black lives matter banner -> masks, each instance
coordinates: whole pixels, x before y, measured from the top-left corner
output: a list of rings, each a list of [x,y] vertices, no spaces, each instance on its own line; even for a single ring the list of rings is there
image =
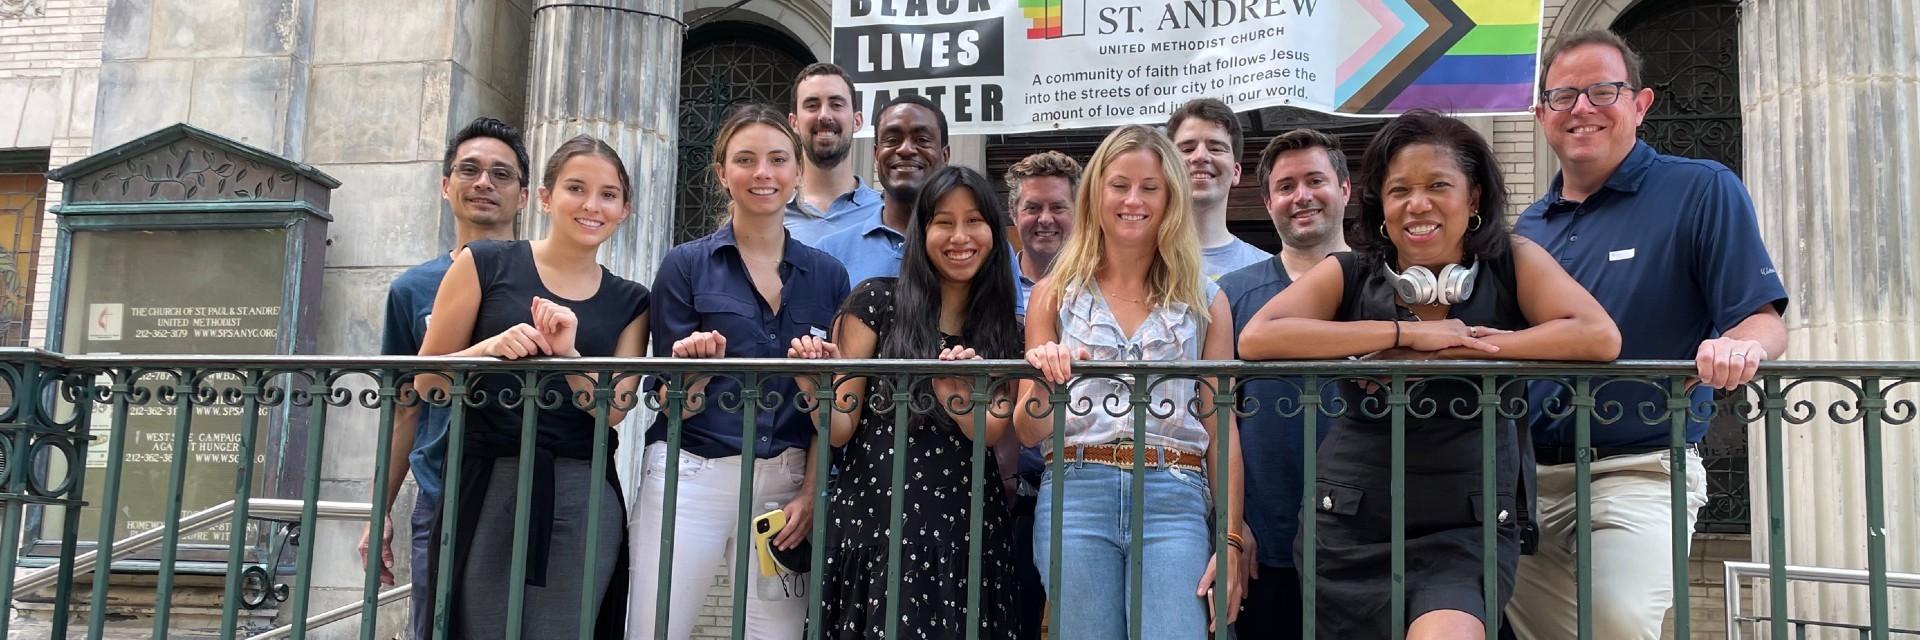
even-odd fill
[[[874,110],[902,93],[914,93],[931,99],[947,114],[954,134],[1006,133],[1161,121],[1180,104],[1200,96],[1222,99],[1238,111],[1284,105],[1335,113],[1383,116],[1422,106],[1460,114],[1521,114],[1532,104],[1539,35],[1540,0],[1162,0],[1094,2],[1083,0],[834,0],[833,59],[856,80],[856,104],[874,121]]]

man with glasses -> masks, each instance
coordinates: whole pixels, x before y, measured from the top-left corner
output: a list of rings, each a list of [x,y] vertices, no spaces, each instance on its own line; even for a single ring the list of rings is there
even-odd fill
[[[1760,361],[1779,357],[1788,345],[1781,314],[1788,299],[1759,235],[1753,204],[1738,177],[1718,163],[1659,154],[1635,136],[1655,97],[1641,79],[1639,58],[1615,33],[1599,30],[1565,36],[1542,56],[1541,101],[1534,114],[1562,168],[1545,195],[1521,215],[1514,232],[1544,246],[1606,308],[1621,330],[1621,359],[1693,359],[1699,370],[1692,401],[1697,416],[1715,389],[1737,389],[1754,377]],[[1591,602],[1576,600],[1575,416],[1547,416],[1547,410],[1571,406],[1567,386],[1537,382],[1530,385],[1531,431],[1536,457],[1539,536],[1538,551],[1521,560],[1507,613],[1515,635],[1523,639],[1575,638],[1579,607],[1591,608],[1594,638],[1656,640],[1674,598],[1671,557],[1674,526],[1692,527],[1706,498],[1705,473],[1694,446],[1706,433],[1705,421],[1688,419],[1684,461],[1672,460],[1667,417],[1646,415],[1666,408],[1663,380],[1653,385],[1624,380],[1603,387],[1593,398],[1596,413],[1621,416],[1613,423],[1591,422]],[[1686,473],[1687,505],[1671,503],[1671,471]]]
[[[453,254],[476,240],[513,240],[515,218],[528,193],[528,155],[518,130],[498,120],[480,116],[458,132],[446,147],[440,193],[451,208],[455,243],[453,249],[406,271],[393,281],[388,292],[382,342],[382,355],[418,355],[439,286],[452,261]],[[419,489],[411,518],[411,556],[410,637],[425,640],[431,630],[434,588],[429,558],[432,531],[439,515],[449,415],[443,408],[418,404],[394,407],[387,494],[377,502],[390,512],[409,469]],[[380,583],[393,585],[393,519],[388,517],[383,535]],[[369,545],[370,526],[364,531],[359,550],[364,563]]]

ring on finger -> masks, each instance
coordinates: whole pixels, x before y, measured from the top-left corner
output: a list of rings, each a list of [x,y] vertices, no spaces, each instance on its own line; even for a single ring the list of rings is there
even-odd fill
[[[1745,359],[1748,355],[1744,352],[1737,352],[1731,355],[1731,357]]]
[[[1479,331],[1479,327],[1475,326],[1471,326],[1469,329],[1469,336],[1477,339]]]

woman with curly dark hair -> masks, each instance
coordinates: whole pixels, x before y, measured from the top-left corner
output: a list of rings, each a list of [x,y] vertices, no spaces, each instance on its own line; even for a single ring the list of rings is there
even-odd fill
[[[1270,301],[1241,333],[1240,352],[1246,359],[1320,359],[1356,356],[1385,359],[1484,358],[1609,361],[1617,356],[1621,339],[1609,315],[1541,247],[1511,236],[1504,222],[1506,196],[1497,159],[1484,138],[1458,119],[1416,110],[1388,122],[1364,152],[1361,232],[1348,240],[1354,251],[1331,256]],[[1497,607],[1510,598],[1519,549],[1516,521],[1524,476],[1533,469],[1509,418],[1496,422],[1495,452],[1482,452],[1481,419],[1447,415],[1478,404],[1479,389],[1469,382],[1439,379],[1412,384],[1412,406],[1439,407],[1432,417],[1408,417],[1405,426],[1405,601],[1408,638],[1481,638],[1488,610],[1484,609],[1483,562],[1497,564]],[[1391,430],[1384,388],[1348,380],[1338,383],[1345,407],[1317,455],[1321,477],[1315,490],[1317,629],[1321,638],[1385,638],[1391,636]],[[1482,459],[1495,456],[1495,522],[1483,523]],[[1496,557],[1483,557],[1482,526],[1496,526]],[[1518,384],[1498,389],[1517,399]]]

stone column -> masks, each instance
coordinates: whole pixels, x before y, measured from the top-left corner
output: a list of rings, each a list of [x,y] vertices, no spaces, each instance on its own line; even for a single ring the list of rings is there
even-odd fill
[[[546,157],[568,139],[581,133],[601,138],[618,151],[628,168],[634,189],[629,219],[601,250],[601,261],[616,274],[650,285],[658,264],[672,241],[675,168],[677,159],[677,100],[683,31],[678,19],[683,10],[680,0],[617,0],[601,3],[618,9],[566,6],[558,0],[536,0],[525,117],[534,186],[542,180]],[[522,215],[522,238],[544,237],[548,220],[533,197]]]
[[[1792,0],[1746,0],[1740,29],[1746,182],[1756,204],[1762,231],[1793,302],[1786,315],[1792,343],[1787,356],[1794,360],[1920,361],[1920,172],[1920,45],[1920,0],[1843,0],[1815,3]],[[1787,425],[1783,439],[1786,560],[1790,564],[1863,569],[1868,563],[1863,435],[1855,393],[1838,384],[1806,384],[1788,399],[1815,402],[1807,424]],[[1889,571],[1920,572],[1920,512],[1920,423],[1884,425],[1881,460],[1887,513],[1883,537]],[[1793,585],[1791,611],[1794,618],[1868,623],[1869,599],[1864,587]],[[1751,433],[1755,559],[1767,558],[1765,430],[1757,424]],[[1909,628],[1920,615],[1920,594],[1889,589],[1893,626]],[[1888,419],[1913,418],[1913,407],[1896,404],[1917,396],[1911,383],[1889,395]],[[1763,590],[1754,600],[1764,611],[1767,598]],[[1834,402],[1846,403],[1835,415],[1826,410]]]

